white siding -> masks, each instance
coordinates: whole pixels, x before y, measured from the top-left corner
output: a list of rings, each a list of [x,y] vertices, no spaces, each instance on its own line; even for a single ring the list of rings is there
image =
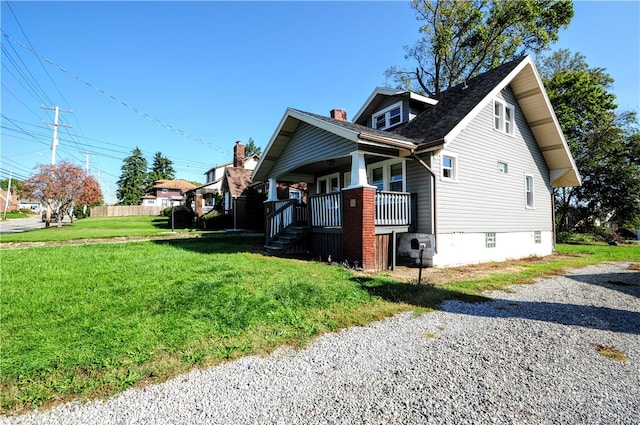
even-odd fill
[[[431,184],[432,180],[431,175],[425,168],[416,161],[412,159],[408,159],[406,163],[406,189],[408,193],[417,194],[417,203],[416,207],[417,213],[417,226],[416,231],[419,233],[433,233],[432,224],[432,217]],[[420,158],[428,164],[430,161],[427,154]]]
[[[534,256],[543,256],[550,255],[553,251],[553,231],[542,231],[540,243],[535,243],[535,236],[534,231],[525,232],[496,233],[496,246],[492,248],[486,248],[486,233],[454,233],[438,235],[438,251],[432,258],[433,267],[447,267],[495,261],[503,261]]]
[[[489,101],[481,112],[456,139],[447,144],[446,151],[457,154],[458,180],[454,182],[443,180],[438,181],[438,234],[462,233],[552,231],[552,219],[551,188],[548,168],[510,89],[504,89],[501,98],[516,108],[516,128],[513,136],[494,130],[493,101]],[[527,209],[525,197],[525,173],[533,175],[535,184],[535,209]],[[508,174],[502,174],[497,171],[497,162],[508,163]],[[440,173],[441,154],[432,160],[432,167]]]

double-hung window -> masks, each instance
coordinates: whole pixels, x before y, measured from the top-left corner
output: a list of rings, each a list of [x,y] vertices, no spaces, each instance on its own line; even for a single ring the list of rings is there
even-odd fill
[[[382,130],[392,127],[402,122],[402,102],[399,102],[387,108],[372,115],[372,127],[377,129]]]
[[[406,173],[405,162],[396,160],[389,160],[372,164],[368,169],[369,183],[374,186],[376,186],[377,191],[387,191],[404,192],[406,189],[405,183],[406,181],[405,177]]]
[[[534,179],[532,175],[525,175],[525,189],[526,207],[531,209],[535,208],[534,187]]]
[[[457,155],[449,152],[443,152],[441,155],[441,180],[457,181],[458,177],[458,160]]]
[[[339,181],[339,173],[335,173],[333,174],[321,177],[317,181],[317,193],[320,194],[336,192],[340,190]]]
[[[514,106],[506,103],[498,99],[494,99],[494,128],[499,131],[512,135],[514,134],[515,122],[515,110]]]

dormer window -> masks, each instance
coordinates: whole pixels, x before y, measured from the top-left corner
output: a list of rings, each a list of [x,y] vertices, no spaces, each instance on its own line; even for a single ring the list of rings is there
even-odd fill
[[[384,130],[388,128],[392,127],[402,122],[402,102],[399,102],[387,108],[372,115],[372,127],[379,130]]]

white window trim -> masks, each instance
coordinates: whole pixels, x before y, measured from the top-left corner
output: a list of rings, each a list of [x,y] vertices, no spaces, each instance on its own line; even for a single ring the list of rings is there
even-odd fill
[[[494,105],[492,113],[493,119],[493,126],[494,130],[499,131],[505,134],[512,136],[515,134],[515,109],[514,105],[508,103],[502,100],[496,98],[494,101]],[[511,113],[510,129],[508,132],[506,129],[507,120],[506,119],[506,111],[510,109]],[[496,116],[495,110],[497,104],[500,108],[499,110],[500,114]],[[499,125],[497,127],[495,122],[496,118],[500,119]]]
[[[341,184],[342,189],[349,187],[351,184],[351,180],[352,172],[350,171],[343,173],[343,181],[342,186]]]
[[[321,194],[320,189],[320,185],[321,181],[326,180],[327,182],[327,186],[326,186],[329,191],[324,193],[333,193],[330,189],[330,182],[333,178],[337,178],[338,180],[338,188],[340,188],[340,173],[338,172],[339,173],[334,173],[327,175],[322,176],[317,179],[317,183],[316,192],[317,194]]]
[[[402,163],[402,192],[406,192],[406,160],[391,159],[389,160],[382,161],[367,165],[367,173],[368,183],[373,186],[373,169],[378,168],[383,168],[383,191],[390,191],[390,180],[391,176],[390,167],[395,164]]]
[[[534,209],[536,208],[535,203],[535,179],[533,175],[529,173],[525,173],[524,184],[525,207],[527,209]],[[528,178],[532,179],[531,180],[532,205],[529,205],[528,199],[527,182]]]
[[[387,129],[403,123],[403,102],[401,101],[373,114],[372,115],[372,120],[371,127],[375,129],[376,127],[376,120],[380,115],[385,115],[385,125],[378,130],[385,130]],[[400,122],[392,125],[389,124],[389,112],[399,107],[400,109]]]
[[[497,166],[497,172],[500,174],[508,174],[508,163],[504,161],[497,161],[496,168]],[[501,170],[500,164],[504,165],[504,170]]]
[[[440,154],[439,162],[440,166],[440,181],[458,182],[459,166],[458,154],[442,150]],[[453,173],[452,177],[444,177],[444,166],[443,162],[445,157],[449,157],[453,159]]]

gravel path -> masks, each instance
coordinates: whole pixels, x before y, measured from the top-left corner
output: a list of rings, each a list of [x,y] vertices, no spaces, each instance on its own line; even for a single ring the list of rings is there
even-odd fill
[[[206,370],[196,370],[166,383],[127,391],[109,400],[65,404],[43,412],[34,412],[20,417],[0,417],[0,424],[346,424],[640,424],[640,273],[629,270],[627,264],[610,264],[574,270],[566,275],[487,294],[494,301],[477,304],[446,302],[442,311],[417,316],[408,312],[365,327],[357,327],[323,336],[302,351],[283,349],[265,358],[250,357]],[[627,361],[614,361],[598,353],[597,345],[614,347],[627,354]]]

